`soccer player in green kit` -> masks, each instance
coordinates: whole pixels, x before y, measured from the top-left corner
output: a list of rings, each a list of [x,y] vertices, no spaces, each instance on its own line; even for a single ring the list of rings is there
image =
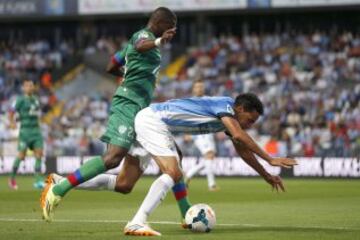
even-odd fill
[[[113,98],[106,132],[100,139],[107,143],[108,147],[104,155],[100,157],[96,157],[88,161],[81,167],[62,181],[56,184],[49,177],[45,188],[42,193],[40,205],[43,211],[43,218],[47,221],[52,221],[54,209],[69,190],[86,181],[110,169],[117,167],[125,156],[127,156],[128,151],[135,140],[134,125],[134,119],[137,113],[150,104],[155,86],[155,82],[157,74],[160,68],[160,63],[161,59],[159,46],[168,42],[172,39],[175,34],[177,18],[175,14],[169,9],[164,7],[160,7],[153,12],[148,22],[147,27],[137,32],[132,36],[124,50],[115,55],[107,70],[114,75],[121,75],[121,71],[118,66],[124,64],[124,80],[121,86],[119,86]],[[131,178],[131,172],[127,175]]]
[[[16,174],[20,164],[25,158],[27,150],[28,149],[34,150],[35,160],[35,181],[33,186],[38,189],[42,189],[44,185],[43,179],[41,173],[41,162],[43,151],[43,138],[41,133],[39,121],[40,111],[40,106],[39,101],[34,94],[35,89],[33,81],[27,79],[23,81],[22,87],[24,95],[17,97],[17,98],[9,114],[10,126],[12,129],[16,129],[15,113],[17,112],[20,123],[20,130],[18,140],[18,154],[13,164],[13,166],[8,183],[11,189],[17,190],[18,186],[16,182]]]

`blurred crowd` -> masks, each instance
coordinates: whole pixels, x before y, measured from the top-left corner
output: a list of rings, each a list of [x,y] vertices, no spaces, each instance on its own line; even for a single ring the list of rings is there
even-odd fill
[[[44,40],[36,40],[23,43],[24,42],[12,41],[6,41],[0,42],[0,110],[0,115],[7,111],[9,104],[15,100],[15,96],[22,93],[21,92],[22,79],[32,79],[38,88],[37,94],[38,93],[42,107],[43,112],[47,112],[56,102],[56,96],[53,90],[53,83],[54,85],[53,74],[54,71],[62,68],[65,61],[73,55],[74,49],[70,42],[63,41],[56,47],[52,47],[48,41]]]
[[[233,97],[242,92],[255,92],[265,104],[265,114],[259,120],[255,127],[249,132],[271,155],[356,157],[360,156],[360,36],[348,32],[341,34],[326,34],[322,32],[315,32],[311,34],[293,33],[234,36],[223,36],[211,39],[204,46],[188,48],[185,58],[185,62],[173,78],[161,76],[154,101],[162,101],[173,98],[191,97],[191,90],[194,80],[204,80],[206,88],[206,94],[211,96],[224,95]],[[110,94],[91,99],[87,96],[80,96],[66,102],[60,117],[55,119],[50,126],[45,126],[47,154],[64,155],[88,155],[101,154],[105,146],[98,139],[105,129],[111,99]],[[19,72],[28,71],[37,74],[39,79],[53,68],[61,67],[64,57],[71,55],[72,48],[68,46],[52,51],[46,42],[39,42],[10,49],[2,49],[0,56],[1,65],[0,80],[1,98],[9,97],[6,89],[19,89],[17,79],[21,79]],[[84,52],[90,54],[100,50],[110,53],[127,41],[123,39],[112,39],[100,38],[95,45],[87,47]],[[218,156],[237,156],[230,140],[224,134],[220,133],[215,135]],[[199,155],[199,151],[194,146],[191,139],[177,136],[177,141],[185,155]],[[7,105],[2,104],[2,112],[5,112]],[[39,84],[44,88],[42,79]]]
[[[55,119],[50,126],[51,130],[48,133],[46,154],[58,156],[60,155],[71,156],[81,155],[82,156],[102,154],[105,146],[99,139],[106,128],[106,123],[111,99],[103,97],[95,98],[90,98],[84,95],[67,101],[60,117]]]
[[[311,34],[291,33],[258,35],[254,34],[241,37],[231,36],[225,36],[211,39],[207,44],[201,47],[190,48],[186,56],[186,63],[177,74],[176,79],[162,78],[158,88],[157,95],[159,100],[182,97],[191,95],[191,87],[194,80],[202,79],[205,83],[207,95],[225,95],[234,97],[240,92],[254,92],[260,97],[265,106],[265,113],[251,133],[272,155],[313,156],[360,156],[360,36],[348,32],[341,34],[326,34],[322,32],[315,32]],[[223,134],[218,134],[218,153],[229,155],[235,154],[229,142],[224,140]],[[184,149],[193,151],[191,144]]]

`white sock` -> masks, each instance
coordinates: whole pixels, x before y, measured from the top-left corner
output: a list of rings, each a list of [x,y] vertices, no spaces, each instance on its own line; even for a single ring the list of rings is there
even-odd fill
[[[187,172],[186,177],[188,179],[190,179],[203,169],[205,167],[205,163],[203,163],[207,161],[205,160],[201,160],[201,161]]]
[[[204,163],[205,161],[206,177],[207,175],[208,187],[210,188],[215,186],[216,185],[215,180],[215,176],[213,172],[213,162],[215,161],[211,160],[205,160]]]
[[[83,190],[107,190],[114,191],[115,189],[116,182],[117,176],[112,174],[101,174],[97,176],[75,187],[77,188],[74,189]]]
[[[138,211],[134,217],[132,221],[132,222],[145,224],[147,220],[147,218],[160,203],[162,202],[166,195],[169,190],[173,187],[175,183],[173,179],[167,174],[162,174],[161,176],[154,181],[149,190],[145,198]]]

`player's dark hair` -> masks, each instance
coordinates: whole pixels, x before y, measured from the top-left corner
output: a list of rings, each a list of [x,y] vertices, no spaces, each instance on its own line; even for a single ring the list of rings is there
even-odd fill
[[[249,111],[250,112],[255,111],[259,113],[261,116],[264,112],[264,108],[263,105],[261,101],[255,94],[251,93],[245,93],[237,96],[235,100],[235,106],[241,106],[243,107],[245,111]]]
[[[175,13],[168,8],[164,7],[160,7],[156,9],[155,9],[151,15],[150,20],[159,20],[157,19],[166,20],[172,20],[176,21],[177,19]]]

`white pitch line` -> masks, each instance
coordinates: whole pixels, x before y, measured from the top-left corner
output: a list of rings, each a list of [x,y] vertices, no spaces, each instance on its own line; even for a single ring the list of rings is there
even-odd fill
[[[236,223],[220,223],[216,226],[229,226],[227,227],[234,226],[244,227],[263,228],[292,228],[322,230],[353,230],[358,231],[360,228],[342,227],[334,227],[312,226],[291,226],[277,225],[279,226],[271,225],[260,225],[256,224]],[[129,221],[123,220],[92,220],[78,219],[80,220],[72,219],[74,220],[66,219],[58,219],[53,222],[66,223],[126,223]],[[0,222],[45,222],[41,219],[13,218],[0,218]],[[152,221],[148,223],[154,224],[171,225],[180,225],[180,222],[166,221]]]

